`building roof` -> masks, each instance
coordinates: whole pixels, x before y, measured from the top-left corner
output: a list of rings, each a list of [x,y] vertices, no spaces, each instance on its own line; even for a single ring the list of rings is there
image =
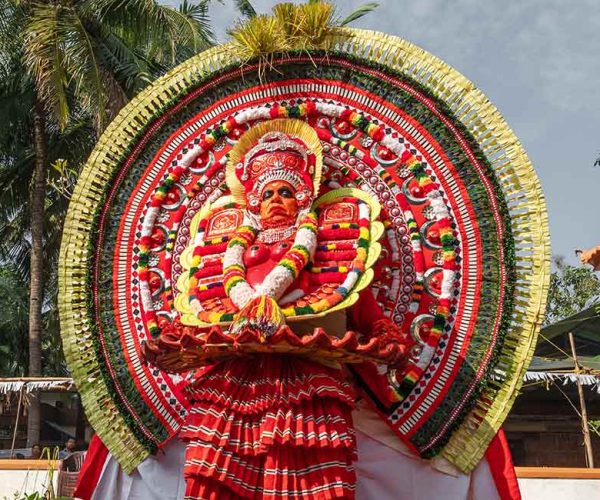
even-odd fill
[[[569,332],[573,333],[575,340],[576,350],[579,364],[583,369],[597,371],[600,375],[600,302],[599,302],[580,312],[546,327],[542,328],[536,349],[529,371],[573,371],[575,367],[571,353],[571,349],[568,337]]]

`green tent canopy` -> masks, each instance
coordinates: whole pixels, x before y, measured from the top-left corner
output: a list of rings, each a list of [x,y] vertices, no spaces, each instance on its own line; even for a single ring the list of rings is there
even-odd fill
[[[580,366],[588,370],[600,370],[600,301],[588,308],[567,318],[542,328],[534,356],[528,371],[573,371],[574,367],[568,335],[570,331],[574,334],[577,355]]]

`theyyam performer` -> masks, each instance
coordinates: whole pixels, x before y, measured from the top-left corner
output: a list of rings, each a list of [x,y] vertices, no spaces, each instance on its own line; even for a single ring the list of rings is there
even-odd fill
[[[229,498],[515,499],[521,498],[501,426],[516,396],[534,346],[548,284],[548,229],[543,198],[536,175],[516,138],[485,96],[455,70],[406,41],[379,33],[334,27],[330,4],[314,2],[304,5],[279,4],[271,17],[259,16],[234,32],[234,40],[195,56],[139,94],[108,127],[83,171],[71,201],[61,251],[61,318],[65,352],[89,420],[96,431],[76,491],[80,498],[224,499]]]

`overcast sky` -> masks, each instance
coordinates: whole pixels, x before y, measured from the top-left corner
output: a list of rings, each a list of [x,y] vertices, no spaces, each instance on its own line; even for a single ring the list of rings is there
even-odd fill
[[[600,244],[600,167],[592,167],[600,151],[600,0],[380,0],[378,9],[356,22],[352,26],[382,31],[402,37],[434,54],[461,72],[481,89],[498,108],[522,142],[541,179],[548,205],[553,253],[565,256],[571,264],[577,262],[572,252],[576,247],[586,248]],[[225,39],[225,30],[237,16],[231,0],[224,0],[224,6],[215,1],[211,8],[211,17],[220,41]],[[337,0],[341,13],[346,14],[364,2],[349,0]],[[251,0],[258,12],[267,13],[276,2],[268,0]],[[178,5],[180,0],[162,0],[171,5]]]

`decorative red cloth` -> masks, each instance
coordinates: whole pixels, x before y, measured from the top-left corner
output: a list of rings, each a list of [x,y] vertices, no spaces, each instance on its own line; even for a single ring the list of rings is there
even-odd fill
[[[504,431],[501,428],[492,440],[486,452],[485,457],[487,459],[499,496],[501,500],[521,500],[520,490],[514,467],[510,450]]]
[[[354,498],[356,478],[352,463],[357,457],[351,414],[355,399],[351,387],[343,378],[341,371],[301,358],[279,355],[260,355],[223,362],[195,381],[186,392],[193,405],[180,436],[188,442],[184,472],[186,483],[186,498],[218,499],[231,498],[259,498],[264,499],[287,498],[327,499]]]
[[[74,497],[83,500],[87,500],[91,499],[102,472],[104,466],[108,456],[109,452],[105,445],[95,433],[91,440],[81,469],[78,476],[76,487],[74,491]]]

